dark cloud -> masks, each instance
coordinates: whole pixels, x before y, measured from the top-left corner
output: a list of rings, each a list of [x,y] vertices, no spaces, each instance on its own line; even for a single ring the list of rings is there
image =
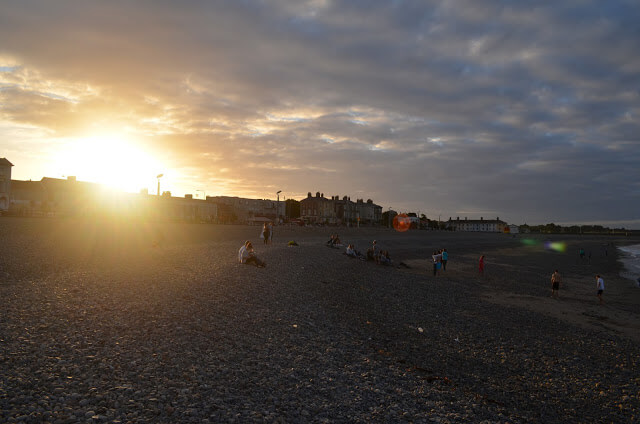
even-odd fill
[[[441,1],[262,1],[104,2],[29,0],[4,4],[0,13],[0,136],[23,137],[27,128],[52,137],[73,137],[95,128],[127,127],[184,176],[173,190],[193,191],[193,186],[203,187],[209,195],[220,192],[269,197],[280,188],[290,197],[304,197],[308,191],[368,198],[382,205],[449,216],[497,216],[515,223],[615,221],[640,226],[638,185],[640,90],[640,6],[634,1],[569,1],[563,2]],[[2,147],[16,148],[13,139]]]

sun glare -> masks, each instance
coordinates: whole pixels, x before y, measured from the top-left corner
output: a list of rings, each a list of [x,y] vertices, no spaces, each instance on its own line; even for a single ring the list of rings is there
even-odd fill
[[[64,164],[62,171],[69,175],[75,175],[79,181],[86,181],[99,183],[114,189],[130,192],[137,192],[144,188],[153,189],[156,175],[162,171],[163,167],[151,154],[143,150],[125,135],[113,134],[79,139],[69,143],[68,148],[61,152],[60,163]]]

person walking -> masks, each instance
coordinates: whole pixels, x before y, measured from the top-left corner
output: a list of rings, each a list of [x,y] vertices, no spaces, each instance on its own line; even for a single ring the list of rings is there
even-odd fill
[[[479,261],[479,268],[478,268],[480,277],[481,276],[484,276],[484,270],[485,266],[484,255],[481,255]]]
[[[442,270],[445,271],[446,271],[446,267],[448,259],[448,255],[447,250],[446,248],[442,250],[441,258],[442,266]]]
[[[270,233],[269,228],[266,222],[263,224],[262,237],[265,245],[269,244]]]
[[[603,297],[602,297],[604,290],[604,282],[601,276],[600,275],[596,275],[597,296],[601,305],[604,304]]]
[[[559,289],[562,278],[558,270],[556,269],[554,273],[553,273],[551,277],[552,291],[551,297],[559,298]]]

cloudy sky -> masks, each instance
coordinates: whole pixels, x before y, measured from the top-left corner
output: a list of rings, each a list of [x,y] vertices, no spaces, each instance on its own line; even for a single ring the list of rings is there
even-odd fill
[[[302,198],[309,192],[369,199],[387,209],[425,213],[429,217],[500,218],[514,224],[592,223],[640,229],[640,4],[635,0],[510,1],[506,0],[415,1],[247,0],[219,1],[84,1],[8,0],[0,5],[0,155],[12,161],[14,180],[75,175],[80,180],[106,182],[129,191],[156,190],[156,175],[162,172],[161,187],[175,195],[231,195],[259,198]]]

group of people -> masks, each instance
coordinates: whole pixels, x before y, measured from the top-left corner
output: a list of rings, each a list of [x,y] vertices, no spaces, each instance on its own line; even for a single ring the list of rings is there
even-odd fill
[[[552,290],[551,297],[558,299],[559,295],[560,284],[562,283],[562,277],[557,268],[551,276],[551,280]],[[599,274],[595,276],[597,295],[600,305],[604,304],[603,295],[605,287],[603,278]]]
[[[448,260],[448,254],[447,250],[443,248],[439,250],[434,250],[432,257],[433,267],[433,275],[436,276],[439,274],[440,270],[446,271],[446,267]]]
[[[354,244],[348,244],[346,248],[345,254],[350,257],[359,259],[365,261],[373,261],[378,264],[385,265],[392,265],[393,262],[388,251],[386,250],[381,250],[378,245],[375,239],[367,250],[365,256],[355,248]]]

